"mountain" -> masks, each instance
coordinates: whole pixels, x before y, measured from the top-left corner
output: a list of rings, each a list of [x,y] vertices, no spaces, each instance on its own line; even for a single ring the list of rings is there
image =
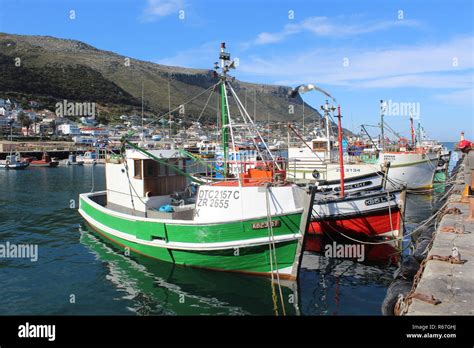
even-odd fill
[[[95,102],[107,122],[119,117],[121,113],[139,112],[141,108],[142,82],[144,89],[144,107],[148,114],[159,115],[169,111],[168,82],[170,86],[171,109],[175,108],[211,87],[216,81],[211,70],[202,70],[162,65],[130,58],[108,51],[100,50],[80,41],[56,38],[47,36],[29,36],[0,33],[0,94],[19,98],[34,99],[54,110],[54,103],[65,100],[77,102]],[[253,116],[255,107],[257,120],[292,121],[301,120],[303,102],[300,96],[288,98],[289,87],[249,83],[235,80],[233,85],[242,102],[246,101],[249,114]],[[217,92],[209,98],[209,91],[185,106],[184,117],[194,120],[199,117],[208,99],[208,104],[202,115],[202,119],[215,120],[217,113]],[[320,117],[319,112],[305,103],[305,114],[312,120]],[[238,110],[231,99],[230,106],[234,113]],[[209,57],[210,65],[216,57]],[[289,112],[294,107],[293,113]]]

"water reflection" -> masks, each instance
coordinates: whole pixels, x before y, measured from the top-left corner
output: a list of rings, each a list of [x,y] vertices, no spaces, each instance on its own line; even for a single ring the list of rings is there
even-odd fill
[[[271,284],[269,279],[224,272],[217,272],[175,265],[170,263],[162,262],[134,254],[129,257],[101,236],[94,234],[88,226],[80,227],[81,235],[80,241],[91,250],[108,271],[107,280],[123,292],[122,299],[131,300],[133,305],[128,308],[131,312],[141,315],[259,315],[273,315]],[[293,315],[297,313],[297,305],[296,282],[283,283],[282,289],[287,314]]]
[[[305,252],[300,275],[299,287],[301,315],[380,315],[380,304],[385,294],[385,289],[389,285],[394,267],[389,267],[378,265],[370,265],[342,259],[329,258],[313,253]]]

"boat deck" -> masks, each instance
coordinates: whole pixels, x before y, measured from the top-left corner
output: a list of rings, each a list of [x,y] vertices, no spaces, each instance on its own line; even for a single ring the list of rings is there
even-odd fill
[[[151,209],[147,209],[146,213],[141,211],[135,210],[125,207],[111,203],[102,206],[106,208],[123,214],[140,217],[144,217],[154,219],[184,220],[193,220],[194,214],[194,209],[188,209],[180,211],[170,212],[162,212],[155,210]]]
[[[140,217],[144,217],[154,219],[184,220],[193,220],[194,214],[194,205],[183,206],[177,207],[178,211],[172,212],[162,212],[152,209],[147,209],[146,214],[142,211],[136,210],[126,207],[111,203],[107,203],[107,196],[104,191],[103,194],[96,194],[89,197],[92,201],[106,208],[116,212],[132,216]]]

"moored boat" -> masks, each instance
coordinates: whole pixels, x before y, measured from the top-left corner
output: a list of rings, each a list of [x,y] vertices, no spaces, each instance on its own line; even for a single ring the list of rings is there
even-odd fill
[[[301,227],[305,192],[295,184],[287,182],[285,169],[268,152],[269,160],[262,160],[261,167],[249,168],[237,175],[229,176],[228,149],[229,142],[234,142],[228,106],[229,93],[242,111],[241,115],[245,122],[249,122],[248,128],[258,133],[226,75],[230,67],[226,64],[230,57],[221,45],[221,73],[215,86],[220,86],[222,113],[223,179],[217,182],[199,182],[199,187],[187,185],[187,179],[194,180],[186,171],[186,162],[182,158],[180,150],[172,149],[156,149],[147,151],[125,140],[122,148],[129,147],[119,156],[109,156],[106,165],[106,191],[81,194],[79,212],[94,230],[121,246],[152,258],[181,265],[206,268],[214,270],[236,272],[289,279],[296,279],[304,231]]]
[[[29,158],[28,160],[31,167],[56,167],[59,165],[59,161],[54,160],[45,152],[44,152],[41,159],[40,160],[34,159]]]
[[[121,172],[123,164],[106,163],[107,191],[80,195],[80,213],[95,230],[118,244],[150,257],[178,264],[222,270],[264,275],[270,275],[271,269],[269,243],[273,243],[279,266],[273,265],[283,278],[291,278],[296,257],[296,247],[302,236],[299,232],[300,221],[303,208],[300,204],[299,189],[290,184],[276,186],[267,188],[266,184],[270,184],[271,173],[252,170],[238,180],[200,185],[194,198],[183,193],[176,195],[177,201],[182,201],[182,205],[174,205],[171,195],[175,192],[173,184],[180,180],[171,173],[163,177],[154,177],[144,176],[141,180],[133,173],[132,185],[138,196],[129,196],[126,175]],[[126,161],[135,168],[143,168],[144,173],[152,167],[151,160],[140,157],[134,152],[127,152]],[[127,203],[133,198],[137,200],[134,207]],[[269,237],[268,228],[272,228],[273,238]],[[160,165],[156,171],[165,170]]]
[[[344,163],[342,159],[342,146],[340,146],[340,189],[337,193],[331,190],[322,191],[317,186],[311,187],[310,212],[310,220],[307,231],[308,235],[322,235],[336,238],[343,237],[348,241],[363,243],[368,240],[382,239],[395,240],[399,239],[402,233],[403,209],[405,203],[403,190],[387,190],[383,187],[372,190],[361,190],[350,192],[345,192]],[[338,107],[338,119],[339,143],[342,144],[342,131],[340,109]],[[305,248],[309,247],[313,244],[307,243]]]
[[[77,160],[82,162],[87,165],[105,164],[105,160],[102,158],[100,158],[98,151],[87,151],[81,156],[77,156]]]
[[[308,233],[311,234],[328,234],[345,235],[365,240],[375,237],[381,237],[396,238],[400,236],[400,231],[402,219],[402,207],[404,203],[401,190],[393,191],[377,190],[379,191],[361,191],[347,194],[343,197],[332,196],[316,192],[312,206],[313,211]]]
[[[359,176],[350,177],[344,180],[344,188],[345,192],[348,192],[364,190],[370,190],[377,189],[386,185],[386,179],[388,171],[388,167],[387,170]],[[319,180],[315,181],[315,185],[317,186],[320,191],[326,192],[330,191],[337,192],[341,192],[341,183],[340,179],[336,179],[331,181],[323,180]]]
[[[19,170],[27,168],[29,165],[29,163],[19,161],[17,155],[7,155],[5,160],[0,161],[0,169],[4,169],[11,170],[9,169],[15,170]]]
[[[379,166],[390,161],[390,169],[388,177],[388,184],[391,189],[397,189],[404,186],[411,190],[419,190],[432,188],[433,180],[437,166],[438,158],[438,154],[433,152],[429,152],[419,149],[420,150],[408,151],[400,151],[396,152],[384,151],[379,156]]]
[[[67,156],[69,157],[61,162],[65,165],[71,166],[69,165],[78,165],[80,166],[84,164],[84,161],[80,159],[78,159],[78,156],[74,154],[71,153]]]

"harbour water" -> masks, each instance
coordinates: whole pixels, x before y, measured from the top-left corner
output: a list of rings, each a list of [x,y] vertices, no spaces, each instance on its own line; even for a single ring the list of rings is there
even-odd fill
[[[86,225],[77,211],[78,193],[105,189],[104,166],[70,166],[55,168],[32,168],[22,171],[0,171],[0,244],[37,244],[39,254],[36,263],[26,259],[0,259],[0,283],[3,287],[0,302],[0,313],[4,315],[79,315],[83,314],[130,315],[273,315],[272,289],[268,279],[182,267],[134,255],[126,256],[112,244],[98,236]],[[347,260],[330,259],[314,254],[305,253],[299,284],[284,288],[288,314],[318,315],[380,315],[380,306],[393,275],[394,267],[383,264],[363,264]],[[431,214],[436,194],[409,194],[407,200],[406,223],[409,231]]]

